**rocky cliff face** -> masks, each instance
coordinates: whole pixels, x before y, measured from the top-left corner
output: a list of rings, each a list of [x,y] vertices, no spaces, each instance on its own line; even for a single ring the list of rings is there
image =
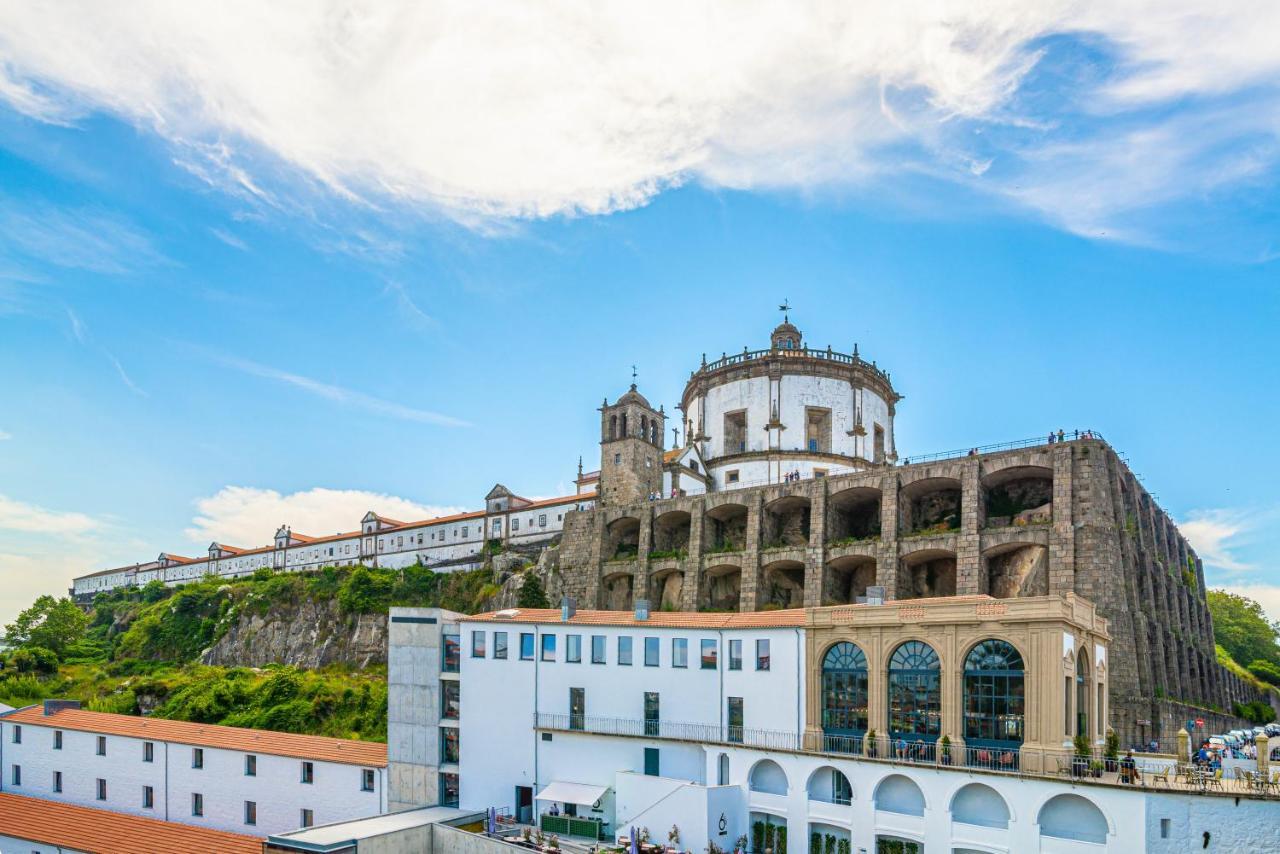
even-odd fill
[[[386,662],[387,618],[385,614],[343,614],[335,599],[317,601],[305,598],[273,606],[266,614],[242,613],[220,640],[201,654],[201,661],[209,665],[257,667],[277,662],[311,670],[332,664],[344,664],[361,668]]]

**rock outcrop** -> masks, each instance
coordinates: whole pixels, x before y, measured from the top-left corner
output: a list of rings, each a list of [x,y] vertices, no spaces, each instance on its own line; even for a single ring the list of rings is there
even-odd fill
[[[275,605],[264,614],[248,611],[242,613],[221,638],[201,655],[201,661],[209,665],[258,667],[277,662],[311,670],[333,664],[344,664],[361,668],[386,662],[387,634],[387,618],[385,614],[342,614],[336,599],[318,600],[303,598]]]

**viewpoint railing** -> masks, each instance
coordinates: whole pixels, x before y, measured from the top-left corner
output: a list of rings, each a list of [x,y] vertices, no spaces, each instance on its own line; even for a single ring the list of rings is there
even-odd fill
[[[726,367],[768,358],[785,359],[813,359],[841,364],[859,366],[873,373],[888,383],[889,374],[872,362],[867,362],[856,353],[850,354],[839,353],[829,347],[825,349],[797,348],[798,349],[773,348],[754,350],[744,349],[741,353],[729,354],[723,352],[721,358],[710,362],[704,361],[696,373],[710,372]]]

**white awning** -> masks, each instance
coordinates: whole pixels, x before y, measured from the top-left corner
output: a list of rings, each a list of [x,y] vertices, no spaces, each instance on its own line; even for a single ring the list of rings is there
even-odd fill
[[[579,805],[592,805],[602,798],[607,791],[609,787],[587,784],[558,781],[554,781],[549,784],[536,796],[536,800],[558,802]]]

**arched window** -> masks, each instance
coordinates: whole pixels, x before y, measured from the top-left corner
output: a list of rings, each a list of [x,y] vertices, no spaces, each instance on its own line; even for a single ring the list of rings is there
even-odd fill
[[[1076,679],[1076,715],[1077,721],[1075,734],[1089,736],[1088,720],[1090,688],[1089,667],[1087,659],[1088,647],[1080,649],[1077,660]]]
[[[841,642],[830,647],[823,658],[822,671],[822,723],[824,732],[830,735],[862,735],[868,728],[868,673],[866,656],[857,645],[847,642]]]
[[[718,756],[718,785],[724,786],[729,784],[729,756],[723,753]]]
[[[624,412],[621,416],[621,436],[624,437],[628,436],[627,414]]]
[[[967,655],[964,665],[964,737],[967,747],[1018,747],[1024,739],[1025,691],[1024,661],[1014,646],[1004,640],[988,639],[977,643]]]
[[[1074,794],[1059,794],[1047,801],[1041,809],[1037,818],[1041,835],[1051,837],[1101,844],[1106,844],[1110,829],[1106,817],[1094,803],[1085,797]]]
[[[617,415],[610,415],[610,439],[614,439],[618,438],[617,432],[618,420]]]
[[[640,421],[640,428],[639,437],[643,439],[647,439],[649,434],[647,416],[642,414]]]
[[[908,641],[896,648],[889,661],[888,680],[889,728],[893,739],[901,738],[907,741],[935,741],[940,733],[940,663],[935,650],[929,645],[919,641]]]

